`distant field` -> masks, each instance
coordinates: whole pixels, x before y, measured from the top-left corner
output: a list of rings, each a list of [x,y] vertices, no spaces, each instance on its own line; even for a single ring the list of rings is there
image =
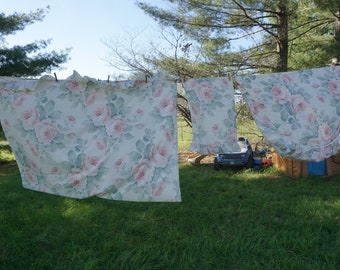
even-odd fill
[[[191,143],[192,139],[192,131],[191,129],[182,118],[178,118],[178,142],[179,150],[187,150],[189,147]]]
[[[239,121],[238,121],[237,125],[238,129],[238,136],[240,137],[244,137],[248,138],[250,142],[255,146],[256,142],[260,142],[263,138],[262,134],[259,130],[254,121],[243,122]],[[187,125],[183,119],[179,118],[178,119],[178,140],[179,150],[188,150],[192,140],[192,129]]]
[[[13,152],[12,152],[10,147],[7,141],[1,141],[0,139],[0,164],[2,163],[6,163],[14,161],[15,159]]]

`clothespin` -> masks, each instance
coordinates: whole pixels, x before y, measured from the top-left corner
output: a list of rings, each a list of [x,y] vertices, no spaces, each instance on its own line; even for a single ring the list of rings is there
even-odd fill
[[[58,81],[58,79],[56,73],[54,73],[54,76],[57,83]]]

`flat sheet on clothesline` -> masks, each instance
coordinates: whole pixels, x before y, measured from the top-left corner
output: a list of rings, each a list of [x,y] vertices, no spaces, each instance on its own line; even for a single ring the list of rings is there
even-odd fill
[[[234,90],[232,82],[227,78],[200,78],[198,79],[188,79],[183,85],[186,94],[191,115],[193,138],[189,150],[198,152],[202,154],[210,154],[223,153],[233,151],[241,151],[237,142],[236,113],[235,107]]]
[[[340,66],[322,68],[280,73],[244,76],[239,76],[235,78],[239,86],[245,100],[259,128],[265,137],[272,145],[280,155],[303,160],[316,161],[320,161],[340,152]]]
[[[108,199],[134,201],[170,201],[177,202],[181,200],[179,181],[176,106],[176,85],[165,78],[160,74],[146,81],[107,82],[94,80],[88,77],[81,77],[77,72],[67,79],[57,82],[52,76],[45,76],[37,80],[27,80],[2,77],[0,81],[0,119],[6,136],[14,152],[25,188],[58,195],[76,198],[95,196]]]

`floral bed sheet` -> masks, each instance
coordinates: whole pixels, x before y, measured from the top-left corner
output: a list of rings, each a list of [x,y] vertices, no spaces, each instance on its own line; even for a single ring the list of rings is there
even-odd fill
[[[0,82],[0,120],[6,136],[15,154],[24,187],[30,189],[58,195],[76,198],[95,196],[108,199],[132,201],[159,201],[176,202],[181,201],[179,181],[176,109],[176,93],[175,84],[169,82],[160,74],[146,81],[106,82],[80,76],[76,71],[74,74],[65,80],[56,81],[54,77],[44,76],[37,80],[30,80],[1,77]]]
[[[259,128],[265,137],[273,146],[278,153],[283,156],[302,160],[319,161],[338,153],[340,148],[340,66],[313,69],[279,73],[245,76],[239,76],[235,78],[246,102]]]

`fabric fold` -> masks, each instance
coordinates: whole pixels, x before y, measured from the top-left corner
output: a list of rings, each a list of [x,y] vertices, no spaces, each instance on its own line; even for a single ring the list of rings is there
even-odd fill
[[[108,199],[132,201],[157,201],[176,202],[181,201],[179,181],[176,106],[176,86],[161,75],[157,75],[145,82],[140,80],[116,82],[98,81],[75,72],[68,79],[56,81],[52,76],[44,76],[37,80],[0,77],[0,117],[2,126],[9,143],[15,155],[22,179],[25,188],[58,195],[76,198],[95,196]]]

